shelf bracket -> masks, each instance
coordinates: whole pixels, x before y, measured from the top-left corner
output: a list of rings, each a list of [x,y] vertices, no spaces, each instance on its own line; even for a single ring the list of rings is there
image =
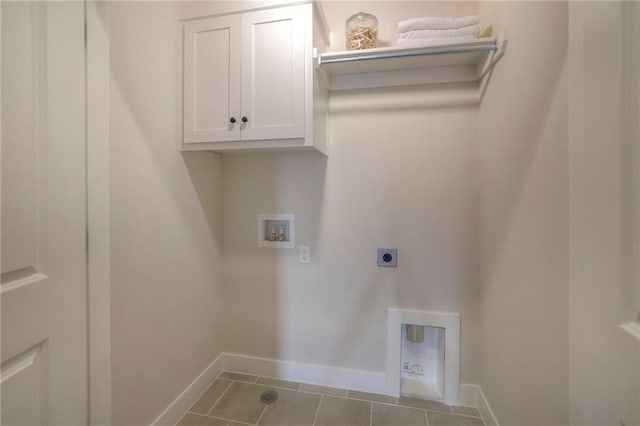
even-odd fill
[[[314,47],[312,50],[314,64],[314,68],[318,69],[321,68],[322,63],[321,60],[321,56],[318,51],[318,48]]]
[[[508,42],[508,35],[507,30],[502,30],[500,34],[496,39],[496,48],[491,55],[490,58],[483,68],[478,74],[477,80],[481,80],[490,72],[500,59],[504,56]]]
[[[330,86],[330,78],[327,73],[322,67],[321,59],[321,55],[317,48],[314,47],[312,50],[313,59],[314,71],[319,77],[321,81],[320,86],[326,89]]]

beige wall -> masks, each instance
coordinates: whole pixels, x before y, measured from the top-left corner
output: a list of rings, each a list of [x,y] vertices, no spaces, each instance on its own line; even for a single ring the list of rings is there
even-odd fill
[[[224,156],[224,252],[225,268],[224,311],[225,351],[235,353],[381,372],[386,370],[386,340],[387,308],[393,307],[462,313],[462,380],[474,383],[478,377],[472,355],[477,339],[476,161],[475,156],[477,106],[455,106],[446,101],[447,94],[474,93],[473,89],[443,87],[427,89],[412,87],[335,93],[330,100],[330,155],[328,159],[314,153],[288,153]],[[330,2],[324,8],[333,34],[343,33],[345,18],[361,9],[374,13],[385,25],[411,15],[435,13],[473,14],[475,5],[449,4],[388,2],[353,5]],[[258,248],[256,240],[256,215],[260,213],[294,213],[296,217],[296,244],[311,245],[312,264],[298,264],[297,249]],[[398,248],[398,269],[376,267],[376,247]]]
[[[622,36],[614,31],[601,38],[602,28],[588,27],[585,40],[598,45],[578,60],[594,69],[580,77],[568,69],[569,9],[567,3],[527,2],[329,2],[324,5],[336,51],[343,48],[345,18],[361,9],[379,16],[381,42],[390,42],[396,21],[418,15],[461,15],[479,12],[485,22],[510,29],[510,48],[495,70],[480,108],[468,102],[475,90],[465,86],[412,87],[334,93],[330,101],[330,158],[310,152],[215,156],[209,153],[179,154],[177,19],[212,7],[198,3],[115,3],[111,7],[111,176],[113,396],[114,424],[149,423],[220,351],[381,372],[386,368],[386,313],[388,306],[462,313],[462,382],[480,383],[502,425],[569,424],[569,389],[572,423],[635,424],[638,420],[637,346],[616,327],[632,310],[632,290],[624,286],[623,255],[624,195],[617,171],[626,148],[617,143],[615,121],[622,99],[605,97],[619,89],[615,84],[621,52],[613,48]],[[256,219],[257,213],[296,213],[298,244],[311,245],[312,264],[298,264],[296,249],[257,248]],[[569,94],[569,77],[590,87],[584,140],[569,139],[569,103],[580,104],[573,87]],[[396,247],[399,251],[399,269],[378,268],[375,264],[376,247]],[[610,5],[586,15],[594,24],[598,16],[620,19],[618,6]]]
[[[361,11],[369,13],[377,17],[378,21],[378,47],[395,45],[398,21],[421,16],[463,16],[477,14],[477,1],[348,1],[337,1],[329,0],[321,3],[326,16],[331,34],[331,45],[329,51],[345,51],[345,21],[351,16]]]
[[[621,329],[618,325],[634,320],[639,307],[634,296],[638,283],[638,249],[633,230],[637,231],[638,211],[634,203],[638,198],[638,98],[640,44],[638,29],[640,6],[613,2],[571,4],[571,101],[572,105],[571,172],[571,280],[570,284],[571,388],[571,423],[575,425],[640,425],[640,343]],[[625,81],[623,71],[631,59],[635,60],[634,68],[630,69],[629,80]],[[635,28],[635,35],[625,31],[625,17]]]
[[[181,154],[178,150],[178,108],[180,104],[178,89],[178,42],[176,22],[179,12],[178,3],[112,2],[111,7],[111,151],[111,216],[113,396],[113,424],[149,424],[222,351],[221,324],[221,274],[220,257],[221,235],[221,162],[217,155],[209,153]]]
[[[480,2],[479,14],[499,28],[509,28],[509,44],[507,53],[495,69],[480,109],[478,120],[480,211],[481,292],[479,300],[482,311],[482,379],[480,383],[500,422],[505,425],[563,425],[568,423],[569,380],[568,375],[568,231],[568,79],[567,75],[568,7],[566,3]]]

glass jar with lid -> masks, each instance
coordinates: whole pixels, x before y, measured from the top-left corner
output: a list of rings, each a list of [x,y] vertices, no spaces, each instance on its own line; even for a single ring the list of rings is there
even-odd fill
[[[373,48],[377,47],[377,41],[378,21],[375,16],[364,12],[360,12],[347,19],[346,24],[346,46],[347,50],[357,50]]]

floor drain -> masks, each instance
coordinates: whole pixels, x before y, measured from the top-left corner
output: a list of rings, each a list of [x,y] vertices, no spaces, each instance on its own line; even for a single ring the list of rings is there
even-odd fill
[[[263,392],[260,398],[263,403],[267,404],[271,404],[278,400],[278,393],[274,390],[269,390],[264,392]]]

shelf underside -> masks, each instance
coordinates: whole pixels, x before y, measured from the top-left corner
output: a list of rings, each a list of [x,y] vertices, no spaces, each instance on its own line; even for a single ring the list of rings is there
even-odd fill
[[[331,79],[331,89],[336,90],[353,88],[380,87],[399,85],[460,82],[477,81],[483,68],[498,49],[496,39],[492,37],[454,43],[433,43],[408,48],[404,47],[391,47],[354,51],[325,53],[320,55],[319,64]]]

